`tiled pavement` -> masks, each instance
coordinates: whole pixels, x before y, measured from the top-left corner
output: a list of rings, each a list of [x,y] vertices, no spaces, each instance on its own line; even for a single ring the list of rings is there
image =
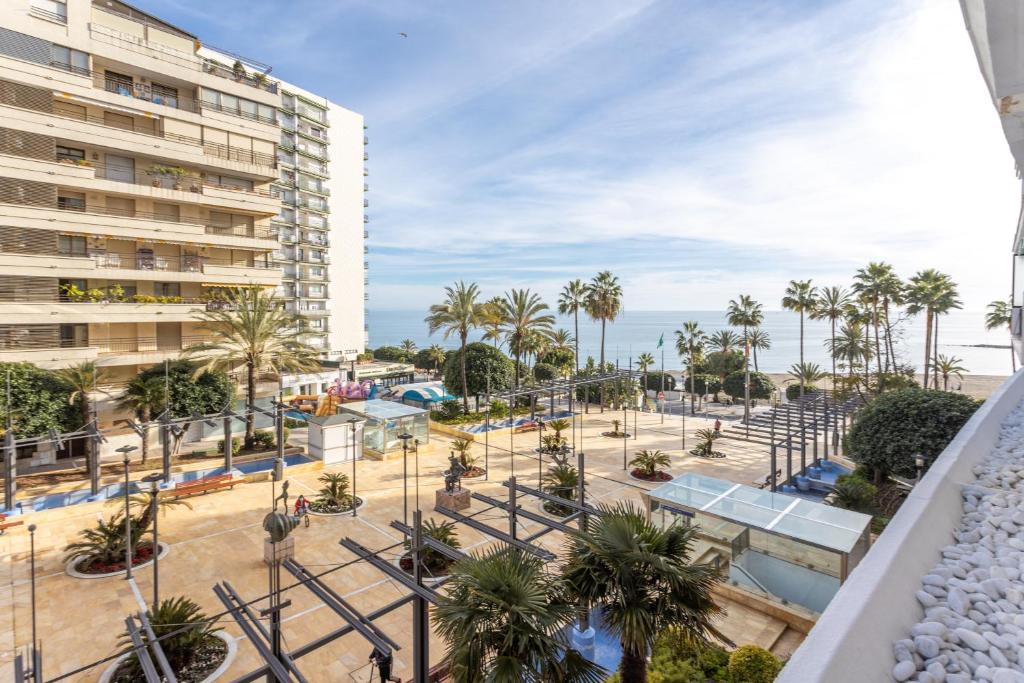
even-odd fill
[[[116,652],[126,617],[141,606],[131,584],[122,577],[82,580],[65,575],[61,549],[82,529],[93,525],[98,515],[110,515],[114,508],[110,504],[93,503],[31,514],[25,523],[36,523],[38,629],[44,652],[44,669],[47,681]],[[160,539],[172,548],[160,565],[161,596],[186,595],[199,602],[210,616],[223,610],[211,589],[216,582],[226,580],[246,599],[264,595],[268,579],[263,557],[262,519],[271,503],[271,484],[265,481],[190,499],[193,510],[173,508],[160,518]],[[404,594],[401,588],[339,546],[338,539],[348,536],[373,549],[395,546],[402,540],[388,523],[402,517],[403,481],[400,457],[386,462],[358,462],[359,495],[368,501],[356,517],[314,517],[310,527],[295,530],[297,560],[316,572],[336,568],[323,579],[365,614]],[[641,414],[635,430],[631,413],[629,428],[639,437],[627,441],[627,456],[642,448],[659,448],[672,454],[674,472],[695,471],[748,484],[767,475],[767,456],[763,449],[738,442],[718,442],[729,458],[707,461],[682,454],[679,417]],[[0,536],[0,679],[9,680],[14,649],[31,642],[28,533],[24,526]],[[583,419],[584,427],[576,432],[576,443],[586,454],[588,491],[592,501],[631,500],[639,504],[639,491],[652,486],[631,480],[622,468],[622,440],[600,436],[621,413],[592,413]],[[369,681],[369,645],[354,633],[300,659],[300,667],[310,681]],[[285,611],[284,638],[289,648],[303,644],[342,625],[342,621],[305,588],[286,591],[292,603]],[[780,623],[748,608],[728,603],[721,629],[737,643],[756,642],[770,645],[781,634]],[[433,434],[419,455],[419,494],[424,513],[442,519],[432,512],[434,490],[440,487],[449,440]],[[395,676],[411,677],[411,606],[405,606],[376,621],[403,648],[396,653]],[[507,436],[490,444],[490,481],[467,481],[467,487],[497,497],[505,495],[499,482],[508,476],[512,467]],[[515,436],[515,472],[521,482],[533,487],[537,482],[536,435]],[[259,660],[253,646],[243,639],[229,674],[234,677],[256,667]],[[290,472],[291,496],[316,493],[318,471]],[[135,584],[143,600],[152,600],[152,566],[135,571]],[[501,530],[508,529],[504,514],[474,502],[472,511]],[[460,525],[459,536],[464,548],[476,549],[490,542],[481,533]],[[105,665],[67,677],[72,681],[96,681]],[[688,448],[693,446],[692,432],[707,425],[702,418],[687,418]],[[539,543],[556,552],[562,543],[558,533],[548,534]],[[431,662],[442,658],[444,644],[432,637]],[[227,633],[239,637],[240,631],[228,616],[220,620]],[[409,508],[415,508],[415,480],[409,482]],[[783,639],[791,650],[800,639],[788,631]],[[530,522],[520,525],[524,536],[538,528]],[[473,448],[483,464],[483,442]],[[283,586],[295,581],[282,571]],[[395,548],[386,555],[396,559],[401,548]],[[331,467],[350,473],[350,464]],[[416,462],[409,462],[410,477]]]

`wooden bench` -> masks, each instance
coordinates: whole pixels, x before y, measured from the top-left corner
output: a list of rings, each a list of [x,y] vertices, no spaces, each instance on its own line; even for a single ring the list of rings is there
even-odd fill
[[[9,522],[5,520],[7,520],[7,516],[0,513],[0,535],[4,535],[3,534],[7,529],[25,524],[23,520],[17,520]]]
[[[189,482],[181,482],[174,488],[163,494],[173,499],[225,489],[230,489],[240,481],[233,479],[231,475],[226,474],[213,476]]]
[[[524,433],[538,431],[540,428],[540,424],[537,422],[531,422],[533,421],[522,424],[516,427],[515,433]]]

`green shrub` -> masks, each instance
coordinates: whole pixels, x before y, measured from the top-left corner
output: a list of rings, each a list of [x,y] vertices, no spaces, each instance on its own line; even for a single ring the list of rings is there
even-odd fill
[[[750,399],[769,399],[776,386],[765,373],[750,371]],[[727,376],[722,389],[735,399],[744,399],[745,371],[736,371]]]
[[[663,373],[659,371],[649,371],[647,374],[646,389],[650,391],[658,391],[662,390],[662,377],[664,377],[664,391],[673,391],[676,387],[676,378],[668,373]]]
[[[979,406],[978,402],[967,396],[938,390],[912,388],[882,393],[861,410],[848,434],[849,456],[857,465],[863,465],[874,473],[877,481],[889,473],[907,478],[916,476],[915,455],[922,454],[928,464],[937,457],[959,431]]]
[[[401,348],[394,346],[382,346],[373,350],[373,358],[377,360],[392,362],[408,362],[408,354]]]
[[[489,387],[492,394],[510,388],[512,383],[513,369],[512,361],[499,350],[488,344],[474,341],[466,346],[468,396],[485,395]],[[461,363],[462,353],[460,348],[448,353],[445,361],[443,373],[444,385],[451,394],[461,396],[462,392]]]
[[[536,364],[533,369],[533,375],[536,380],[541,381],[549,381],[559,377],[559,370],[553,365],[542,362]]]
[[[574,369],[575,355],[571,349],[553,349],[544,354],[543,358],[543,362],[553,366],[562,371],[565,371]]]
[[[786,385],[786,396],[789,401],[796,400],[800,395],[800,387],[799,383]],[[820,390],[814,387],[804,386],[804,395],[816,393]]]
[[[375,359],[373,351],[369,352],[359,353],[356,358],[357,362],[364,362],[376,360]]]
[[[81,425],[80,409],[68,403],[69,387],[53,373],[28,363],[0,363],[0,382],[6,382],[6,378],[10,372],[11,418],[16,435],[21,438],[46,434],[51,429],[57,432],[73,431]],[[7,416],[7,401],[0,401],[0,424],[6,423]],[[0,383],[0,391],[4,391],[4,385]]]
[[[257,431],[254,435],[254,446],[257,448],[268,449],[274,446],[275,438],[273,431]]]
[[[874,504],[877,493],[877,488],[867,480],[851,474],[852,475],[842,475],[837,478],[834,490],[835,506],[855,511],[869,513]]]
[[[240,453],[242,445],[242,439],[236,436],[232,438],[232,456],[237,455]],[[217,449],[219,453],[224,453],[224,442],[222,438],[218,443]]]
[[[782,668],[781,661],[768,651],[762,648],[752,645],[744,645],[733,651],[729,657],[728,670],[735,683],[772,683]]]
[[[438,411],[443,419],[454,419],[463,415],[463,407],[460,401],[454,400],[448,400],[440,403]]]
[[[205,415],[219,412],[227,405],[232,404],[234,397],[234,385],[226,373],[209,371],[196,375],[198,365],[192,362],[179,360],[169,363],[167,373],[170,391],[172,416],[176,418],[188,418],[195,414]],[[142,371],[138,376],[141,381],[154,377],[164,378],[164,366],[159,364]]]
[[[697,373],[693,382],[693,392],[698,395],[715,394],[723,390],[719,378],[711,375]],[[682,387],[684,391],[691,392],[691,383],[689,377],[685,377]]]
[[[498,399],[491,400],[491,408],[490,413],[491,419],[502,419],[508,415],[509,408],[507,403]]]
[[[294,429],[303,428],[307,427],[307,423],[303,420],[286,417],[284,423],[286,429]]]

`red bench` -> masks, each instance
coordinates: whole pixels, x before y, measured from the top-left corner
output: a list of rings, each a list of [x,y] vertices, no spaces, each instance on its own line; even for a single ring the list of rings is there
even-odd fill
[[[25,524],[23,520],[17,520],[9,522],[5,520],[7,520],[7,516],[0,513],[0,534],[1,536],[7,529]]]
[[[173,489],[166,492],[166,495],[173,499],[225,489],[230,489],[240,482],[234,479],[228,474],[208,477],[193,481],[180,483]]]

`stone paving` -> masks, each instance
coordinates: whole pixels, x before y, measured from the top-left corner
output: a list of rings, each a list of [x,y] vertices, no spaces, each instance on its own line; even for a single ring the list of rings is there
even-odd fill
[[[38,634],[43,645],[45,674],[48,681],[117,652],[125,617],[152,599],[152,566],[138,569],[132,582],[119,577],[82,580],[64,573],[63,547],[100,516],[114,513],[114,504],[91,503],[26,515],[25,522],[36,524]],[[170,553],[160,563],[160,596],[186,595],[200,603],[209,616],[224,609],[211,590],[216,582],[227,580],[244,598],[253,599],[265,594],[268,578],[263,553],[262,520],[272,501],[271,482],[259,482],[189,499],[193,509],[171,508],[159,519],[160,541],[170,544]],[[385,556],[397,560],[402,539],[388,524],[404,515],[402,459],[358,462],[358,494],[367,500],[357,517],[313,517],[309,528],[296,529],[296,559],[314,571],[329,571],[323,580],[365,614],[405,594],[402,588],[337,544],[346,535],[373,549],[389,548]],[[674,472],[695,471],[747,484],[764,479],[768,468],[764,447],[724,439],[717,444],[729,457],[710,461],[683,454],[679,417],[640,413],[637,428],[630,413],[629,430],[637,435],[626,442],[627,458],[640,448],[659,448],[671,454]],[[13,652],[31,641],[29,535],[25,527],[17,527],[0,537],[0,680],[10,680]],[[588,493],[592,502],[640,501],[640,492],[655,485],[632,480],[622,468],[622,440],[601,436],[622,413],[586,414],[575,433],[576,445],[586,453]],[[369,681],[369,645],[357,634],[350,634],[298,660],[301,668],[310,681]],[[489,443],[489,480],[466,480],[468,488],[500,498],[506,493],[500,483],[514,470],[520,482],[533,487],[537,484],[536,434],[515,436],[515,457],[510,459],[508,437]],[[291,604],[285,611],[283,631],[287,647],[295,648],[344,624],[304,587],[286,591]],[[725,601],[728,614],[719,626],[734,642],[783,643],[788,653],[802,641],[777,620],[745,606]],[[418,460],[420,502],[426,516],[445,519],[433,512],[434,490],[441,487],[450,440],[432,433],[431,442],[409,461],[408,503],[410,512],[416,505],[416,468]],[[411,606],[403,606],[375,622],[403,647],[396,653],[394,674],[407,681],[411,676]],[[315,495],[319,465],[289,469],[290,495]],[[228,676],[239,676],[259,665],[255,649],[242,637]],[[474,501],[471,512],[501,530],[508,530],[505,515]],[[458,525],[462,547],[473,550],[494,542],[475,530]],[[686,418],[687,449],[694,446],[693,431],[710,425],[701,418]],[[70,681],[96,681],[107,664],[67,676]],[[557,552],[563,540],[553,532],[539,540],[540,545]],[[219,621],[230,636],[241,637],[240,630],[228,616]],[[432,637],[431,663],[443,658],[443,643]],[[522,537],[540,528],[527,521],[519,526]],[[473,449],[483,466],[484,447],[481,439]],[[282,571],[282,585],[289,586],[295,579]],[[350,474],[350,463],[329,467]]]

